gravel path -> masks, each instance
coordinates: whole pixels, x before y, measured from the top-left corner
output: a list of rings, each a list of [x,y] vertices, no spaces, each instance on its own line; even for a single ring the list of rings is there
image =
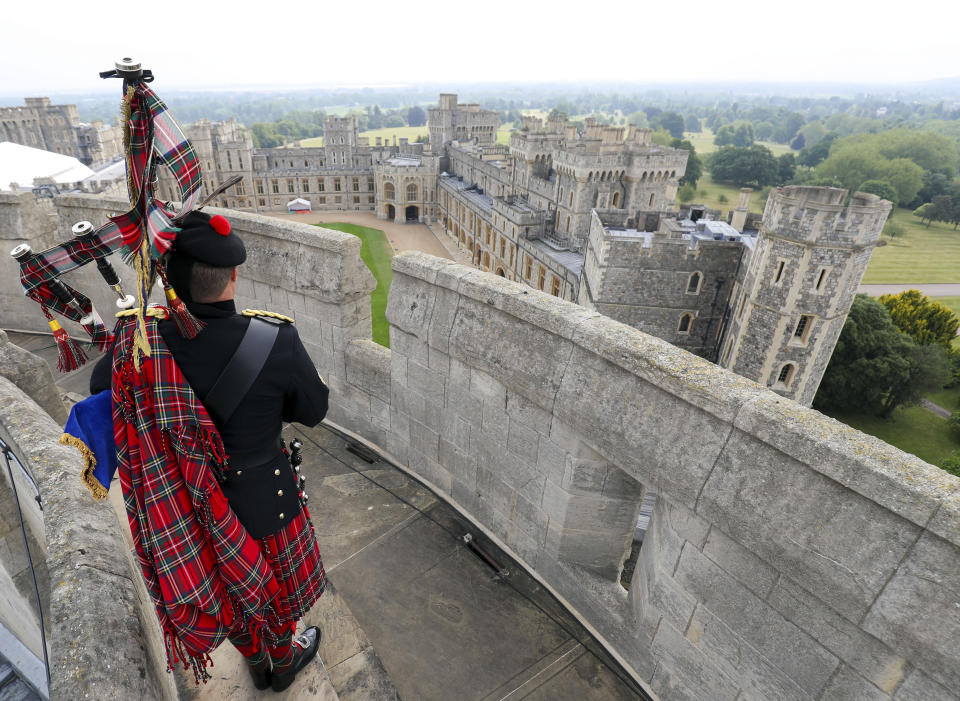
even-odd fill
[[[447,250],[427,226],[419,223],[399,224],[392,221],[377,219],[375,214],[368,212],[342,211],[322,211],[303,214],[265,213],[267,216],[310,224],[344,222],[383,230],[395,253],[411,250],[419,251],[440,257],[450,259],[451,257]]]

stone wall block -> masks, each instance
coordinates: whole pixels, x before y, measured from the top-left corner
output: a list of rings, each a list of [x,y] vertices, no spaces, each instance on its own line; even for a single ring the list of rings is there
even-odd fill
[[[734,541],[717,528],[712,528],[701,552],[722,569],[735,578],[760,598],[765,598],[778,577],[777,571],[754,554]]]
[[[479,429],[482,423],[482,414],[483,404],[481,400],[460,386],[454,386],[447,383],[445,406],[448,412],[454,413],[470,425]]]
[[[548,439],[541,437],[538,445],[537,466],[537,471],[544,475],[546,479],[562,486],[562,482],[564,477],[566,458],[568,454],[565,450]]]
[[[552,557],[587,568],[610,581],[615,581],[619,578],[631,539],[631,534],[616,535],[611,532],[563,527],[554,520],[551,513],[547,512],[550,520],[546,535],[544,551]]]
[[[556,399],[555,415],[566,424],[577,426],[577,432],[592,445],[601,447],[606,457],[638,481],[670,495],[674,501],[692,508],[730,430],[726,423],[705,412],[691,412],[691,405],[580,348],[575,348]],[[684,436],[676,435],[674,428],[681,424],[685,426]]]
[[[611,468],[605,460],[594,460],[576,457],[567,453],[565,461],[565,467],[562,480],[559,484],[564,490],[571,494],[592,495],[600,495],[603,491],[603,486]]]
[[[840,701],[888,701],[891,697],[863,678],[850,668],[844,665],[837,672],[823,692],[822,698]]]
[[[439,439],[439,462],[458,480],[475,487],[477,479],[478,458],[467,450],[461,450],[454,444],[447,440],[445,435],[441,435]]]
[[[610,499],[605,497],[576,494],[572,494],[551,482],[545,482],[542,507],[550,516],[552,520],[565,527],[586,530],[605,531],[618,534],[633,533],[640,505],[636,502]]]
[[[956,701],[960,696],[957,692],[952,693],[942,686],[933,681],[920,671],[915,669],[911,672],[893,697],[899,701]]]
[[[410,421],[410,445],[412,450],[416,451],[430,459],[436,461],[439,459],[439,434],[435,431],[417,421]]]
[[[803,464],[744,433],[736,430],[728,442],[699,499],[697,513],[710,520],[733,539],[793,580],[805,582],[813,593],[851,621],[856,621],[864,614],[916,537],[919,529],[895,514],[847,489]]]
[[[803,689],[767,660],[763,650],[756,650],[737,635],[717,617],[702,606],[698,605],[685,632],[686,639],[709,656],[713,662],[741,687],[743,698],[758,701],[803,701],[810,698],[811,694]]]
[[[675,547],[672,543],[664,542],[666,533],[662,530],[647,532],[634,574],[631,589],[641,583],[648,596],[642,605],[646,608],[655,607],[656,611],[679,630],[686,630],[697,603],[696,599],[681,586],[672,576],[674,559],[671,553]],[[649,617],[649,612],[642,609],[636,612]]]
[[[616,466],[611,464],[603,484],[603,494],[611,498],[640,501],[642,500],[645,490],[644,485]]]
[[[426,343],[415,336],[402,330],[402,327],[392,326],[390,336],[392,352],[399,354],[424,366],[428,366],[428,347]]]
[[[392,281],[386,309],[386,316],[392,327],[398,327],[426,342],[429,337],[429,328],[438,288],[421,280],[395,272]]]
[[[346,356],[347,382],[367,392],[372,396],[389,402],[391,377],[391,354],[390,350],[369,340],[358,340],[350,343],[345,352]]]
[[[838,664],[838,659],[809,636],[787,620],[694,548],[684,546],[675,576],[676,580],[704,606],[746,642],[762,653],[773,664],[811,695],[817,694],[827,682]]]
[[[658,495],[655,510],[656,517],[666,519],[670,526],[680,537],[689,542],[698,549],[702,550],[706,542],[711,526],[709,522],[699,516],[691,510],[671,503],[665,495]]]
[[[960,689],[960,607],[960,550],[933,534],[925,531],[896,573],[887,584],[863,621],[863,628],[909,659],[929,676],[950,689]]]
[[[720,670],[708,657],[689,642],[682,633],[665,621],[661,621],[652,644],[653,657],[659,662],[649,684],[662,701],[702,701],[707,698],[713,701],[733,701],[740,693],[740,687]]]
[[[462,297],[451,335],[450,353],[508,385],[545,409],[551,410],[570,349],[570,344],[540,328],[527,324],[472,299]]]
[[[866,435],[816,411],[786,400],[772,393],[765,393],[750,402],[737,417],[735,425],[742,431],[807,465],[917,525],[925,525],[940,505],[944,493],[960,493],[960,479],[930,465],[915,456],[905,453],[874,437]],[[960,541],[960,537],[954,536],[954,542]]]
[[[508,414],[512,420],[530,428],[540,434],[549,435],[551,427],[551,414],[529,401],[520,394],[514,391],[508,391],[506,406]]]
[[[767,598],[767,602],[787,619],[809,634],[831,652],[883,691],[891,694],[903,679],[907,664],[905,659],[875,638],[841,616],[803,588],[785,577],[781,577]]]
[[[408,389],[423,395],[428,400],[437,404],[443,405],[445,397],[445,378],[427,367],[414,360],[408,360],[407,369],[407,383]]]
[[[507,440],[507,449],[532,465],[536,464],[538,449],[539,434],[532,429],[516,421],[509,419],[508,423]]]

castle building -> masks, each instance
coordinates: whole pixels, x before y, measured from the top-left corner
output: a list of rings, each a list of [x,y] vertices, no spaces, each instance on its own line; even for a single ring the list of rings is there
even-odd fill
[[[241,180],[216,200],[221,207],[260,212],[283,211],[294,198],[308,201],[314,211],[368,211],[385,220],[437,224],[466,252],[476,267],[590,308],[663,339],[808,405],[812,402],[891,205],[875,196],[856,192],[847,204],[847,191],[830,188],[788,187],[771,192],[762,218],[749,214],[749,188],[727,219],[701,206],[675,207],[678,182],[685,172],[689,152],[652,143],[652,130],[604,125],[589,117],[579,126],[557,112],[544,119],[526,115],[506,146],[496,143],[499,114],[472,104],[460,105],[455,94],[440,94],[439,104],[429,110],[429,145],[360,137],[357,116],[325,118],[323,147],[254,148],[249,131],[234,120],[214,123],[204,120],[186,126],[205,173],[204,196],[233,175]],[[50,106],[48,98],[28,98],[26,107],[0,110],[0,135],[95,156],[115,148],[103,125],[78,125],[75,106]],[[161,172],[161,195],[173,199],[172,179]]]
[[[77,158],[86,165],[96,168],[122,157],[122,132],[119,126],[105,125],[99,121],[89,124],[80,122],[76,105],[52,105],[48,97],[25,98],[25,107],[0,107],[0,141],[7,141]]]

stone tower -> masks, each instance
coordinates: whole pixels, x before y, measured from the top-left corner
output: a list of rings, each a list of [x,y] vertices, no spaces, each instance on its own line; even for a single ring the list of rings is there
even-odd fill
[[[874,195],[857,192],[846,205],[847,190],[793,185],[772,191],[767,202],[755,251],[743,263],[741,274],[742,284],[734,291],[718,363],[805,405],[811,404],[892,204]]]
[[[350,168],[354,167],[354,157],[358,142],[358,121],[356,116],[351,115],[346,117],[328,116],[324,122],[324,144],[326,164],[330,166],[337,166]]]

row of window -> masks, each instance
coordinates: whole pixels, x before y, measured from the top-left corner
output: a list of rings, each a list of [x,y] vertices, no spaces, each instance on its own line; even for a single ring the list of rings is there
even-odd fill
[[[774,286],[780,286],[784,279],[784,274],[788,260],[780,258],[777,262],[776,270],[773,282]],[[820,292],[826,280],[829,270],[826,266],[818,270],[814,285],[814,292]]]
[[[297,194],[297,178],[287,178],[285,184],[287,194]],[[300,178],[300,193],[311,193],[311,182],[309,178]],[[332,177],[333,192],[342,191],[345,178]],[[270,187],[272,194],[279,194],[281,190],[280,179],[270,179]],[[360,192],[361,178],[353,176],[350,180],[350,187],[353,192]],[[315,192],[325,192],[327,183],[325,178],[316,178]],[[257,194],[265,194],[266,181],[257,179],[256,184]],[[366,177],[366,191],[371,193],[374,189],[374,177]]]
[[[327,205],[327,196],[318,196],[315,198],[317,205]],[[352,204],[357,206],[361,205],[362,196],[354,195],[352,198]],[[342,204],[344,198],[340,196],[336,196],[330,199],[332,204]],[[267,207],[267,198],[261,196],[258,200],[259,207]],[[366,196],[366,204],[371,205],[375,205],[375,198],[371,195]],[[280,206],[282,202],[280,198],[273,198],[273,206]],[[245,204],[240,206],[245,208]]]

